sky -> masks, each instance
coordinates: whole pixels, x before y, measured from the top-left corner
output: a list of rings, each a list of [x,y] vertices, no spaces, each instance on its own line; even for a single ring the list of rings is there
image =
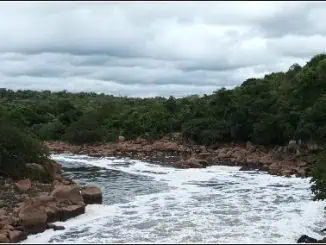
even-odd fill
[[[240,84],[249,77],[261,77],[270,72],[286,71],[294,62],[303,65],[316,54],[326,52],[326,2],[228,2],[191,1],[177,2],[48,2],[0,2],[0,88],[40,90],[105,93],[119,96],[142,97],[169,96],[181,97],[196,94],[209,94],[223,87],[232,88]]]

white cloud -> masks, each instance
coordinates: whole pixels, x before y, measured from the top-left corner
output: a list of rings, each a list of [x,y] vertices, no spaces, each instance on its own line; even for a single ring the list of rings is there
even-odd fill
[[[249,77],[262,76],[268,72],[286,70],[294,63],[303,64],[314,55],[325,51],[326,27],[324,20],[326,13],[326,4],[322,2],[156,2],[150,3],[118,2],[0,2],[0,33],[3,38],[0,43],[0,86],[15,89],[41,89],[102,92],[132,96],[171,95],[179,96],[200,93],[210,93],[221,87],[234,87]]]

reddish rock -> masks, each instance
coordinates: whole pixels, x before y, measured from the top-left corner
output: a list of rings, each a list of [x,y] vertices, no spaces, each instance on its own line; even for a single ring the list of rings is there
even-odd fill
[[[46,227],[47,215],[45,211],[41,208],[33,203],[29,203],[27,202],[26,206],[22,207],[19,213],[19,216],[21,223],[24,227],[27,232],[34,233],[42,232],[44,231]]]
[[[55,198],[58,201],[68,201],[73,204],[84,204],[80,188],[77,186],[70,186],[60,185],[56,187],[56,188],[51,194],[51,196]]]
[[[16,183],[15,182],[15,186],[17,189],[18,190],[22,192],[25,192],[29,190],[30,188],[31,190],[32,184],[30,180],[31,179],[23,179],[25,180],[21,180]]]

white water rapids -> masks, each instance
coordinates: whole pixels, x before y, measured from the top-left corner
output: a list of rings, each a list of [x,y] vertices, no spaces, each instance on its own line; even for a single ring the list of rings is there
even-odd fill
[[[99,186],[103,191],[104,200],[103,205],[87,205],[85,214],[64,222],[56,222],[56,224],[64,225],[67,230],[59,231],[48,230],[43,233],[30,236],[24,243],[295,243],[300,236],[304,234],[320,239],[322,235],[319,230],[326,227],[325,223],[326,217],[324,211],[325,202],[312,202],[309,179],[272,176],[259,171],[240,172],[238,167],[214,166],[202,169],[179,169],[164,167],[136,160],[109,158],[97,158],[85,156],[67,155],[62,154],[51,156],[63,165],[67,176],[82,184],[93,184]]]

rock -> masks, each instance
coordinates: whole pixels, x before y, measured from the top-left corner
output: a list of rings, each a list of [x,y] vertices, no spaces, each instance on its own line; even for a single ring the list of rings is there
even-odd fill
[[[317,239],[315,239],[306,235],[302,235],[297,241],[297,243],[317,243]]]
[[[63,226],[58,226],[54,224],[49,223],[48,225],[47,223],[47,229],[53,229],[54,231],[61,230],[65,230],[65,227]]]
[[[37,201],[43,204],[47,204],[51,202],[55,202],[55,198],[52,196],[46,195],[42,195],[40,196],[34,200]]]
[[[8,234],[3,233],[0,233],[0,243],[9,243],[9,239],[7,235]]]
[[[17,226],[16,225],[15,230],[21,231],[25,231],[24,227],[22,226]]]
[[[243,166],[238,170],[241,171],[253,171],[257,169],[252,167],[247,166]]]
[[[60,221],[60,216],[61,214],[59,209],[54,202],[51,206],[51,204],[47,204],[49,205],[45,207],[45,211],[47,215],[47,222],[53,222]]]
[[[22,192],[25,192],[29,190],[30,188],[31,190],[32,184],[30,179],[23,179],[25,180],[21,180],[15,183],[15,187],[18,188],[16,189]]]
[[[125,137],[123,136],[119,136],[118,138],[119,142],[124,142],[125,141]]]
[[[4,226],[13,224],[14,222],[13,218],[10,216],[0,216],[0,227],[4,227]]]
[[[84,201],[86,205],[89,204],[101,204],[102,202],[102,192],[100,188],[93,186],[88,187],[82,188],[82,196]]]
[[[27,234],[25,232],[17,230],[12,230],[14,231],[9,231],[9,239],[11,243],[16,243],[26,239],[27,238]]]
[[[56,226],[52,229],[54,229],[54,231],[61,230],[65,230],[65,227],[63,226]]]
[[[56,186],[56,188],[51,194],[51,196],[55,198],[58,201],[68,201],[73,204],[84,204],[83,198],[81,194],[80,188],[77,186],[72,186],[58,185],[60,186]]]
[[[208,163],[206,160],[198,159],[192,157],[184,161],[180,161],[175,164],[175,167],[184,168],[200,168],[207,167]]]
[[[65,221],[69,219],[85,213],[85,205],[69,205],[71,206],[63,207],[61,210],[61,221]]]
[[[210,157],[212,155],[209,153],[200,153],[198,156],[199,159],[203,159],[204,160]]]
[[[11,225],[7,225],[3,226],[2,230],[5,230],[10,231],[14,230],[14,227]]]
[[[44,231],[46,227],[47,215],[45,211],[41,209],[38,209],[32,206],[30,206],[22,209],[19,214],[19,217],[23,226],[24,226],[25,230],[31,233],[37,233],[42,232]]]

